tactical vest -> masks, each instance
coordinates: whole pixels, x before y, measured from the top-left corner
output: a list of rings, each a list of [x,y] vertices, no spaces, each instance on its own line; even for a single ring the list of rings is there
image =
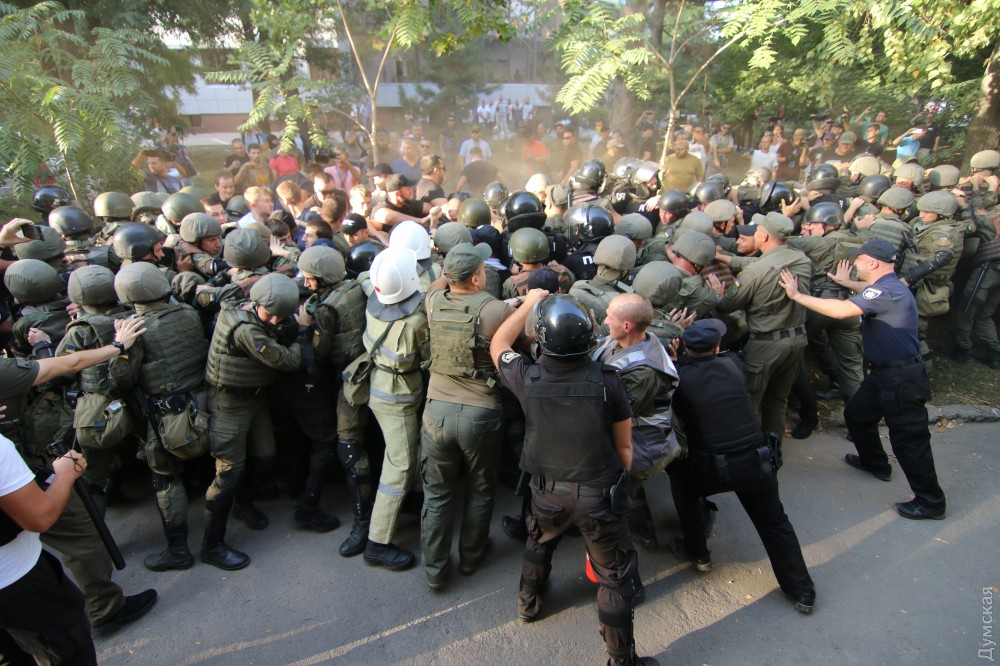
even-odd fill
[[[333,337],[333,343],[330,355],[330,360],[340,367],[344,367],[363,352],[362,334],[365,328],[365,309],[367,301],[360,284],[354,280],[343,280],[328,292],[319,306],[332,308],[336,312],[338,320],[338,331]]]
[[[594,354],[595,360],[603,357],[603,362],[615,368],[624,376],[631,370],[642,366],[651,368],[659,374],[670,378],[666,389],[657,391],[652,404],[650,413],[641,415],[633,413],[632,426],[633,459],[632,472],[641,472],[651,468],[673,454],[679,446],[673,433],[671,422],[671,400],[677,384],[678,375],[664,348],[656,337],[650,333],[641,343],[604,357],[606,351],[617,344],[611,337]]]
[[[194,391],[202,385],[207,346],[200,318],[190,305],[169,305],[165,307],[142,311],[136,315],[144,320],[147,331],[140,340],[144,351],[139,382],[144,392],[153,397]]]
[[[683,329],[660,311],[654,311],[654,319],[648,326],[647,330],[655,336],[660,342],[663,347],[667,348],[673,341],[681,338],[683,334]]]
[[[621,463],[613,447],[611,436],[611,425],[607,419],[604,403],[606,391],[603,380],[601,363],[589,362],[570,372],[554,372],[539,363],[529,366],[525,378],[523,407],[526,421],[526,429],[521,461],[522,469],[546,480],[585,483],[607,478],[621,469]]]
[[[834,272],[837,265],[841,261],[845,260],[853,262],[853,258],[850,254],[851,251],[860,248],[864,241],[863,237],[840,232],[833,232],[838,234],[833,239],[835,243],[834,258],[832,265]]]
[[[498,270],[491,266],[485,266],[486,284],[483,290],[484,291],[499,299],[501,292],[501,285],[500,276]]]
[[[115,333],[114,324],[116,320],[128,318],[132,313],[129,308],[120,307],[109,313],[89,313],[74,321],[67,328],[67,334],[71,328],[80,327],[87,327],[91,329],[98,341],[98,347],[110,344],[114,339]],[[108,380],[108,368],[110,364],[110,360],[80,371],[80,390],[89,393],[108,393],[109,389]]]
[[[72,320],[66,310],[67,302],[64,298],[60,300],[38,306],[26,306],[22,311],[21,317],[15,322],[13,330],[16,343],[15,350],[25,357],[31,354],[32,346],[28,341],[28,333],[30,328],[38,328],[48,335],[53,346],[56,347],[65,335],[66,328]]]
[[[256,315],[242,307],[225,305],[220,312],[209,349],[205,377],[210,385],[234,388],[259,388],[273,383],[277,375],[275,370],[246,354],[234,346],[234,334],[239,327],[246,325],[255,326],[265,330]]]
[[[904,252],[907,246],[909,238],[909,228],[899,217],[881,214],[876,217],[875,223],[870,229],[859,232],[859,236],[865,240],[872,239],[880,239],[889,243],[900,254]]]
[[[612,299],[616,296],[623,293],[633,293],[634,289],[619,281],[609,283],[600,281],[592,280],[574,282],[569,294],[579,299],[588,309],[593,309],[599,324],[602,324],[607,312],[607,308]]]
[[[653,261],[667,261],[667,257],[665,251],[665,247],[668,241],[667,236],[657,236],[646,241],[640,249],[635,263],[636,267],[641,267]]]
[[[921,261],[933,259],[937,252],[943,250],[951,251],[954,255],[951,261],[926,278],[924,282],[940,285],[944,285],[949,282],[960,257],[963,246],[963,231],[962,227],[949,218],[944,218],[927,225],[918,222],[913,226],[912,241],[916,251],[910,250],[904,255],[900,271],[904,274]]]
[[[488,360],[484,362],[480,353],[480,363],[476,363],[476,350],[482,347],[475,331],[482,308],[489,302],[496,300],[489,294],[483,291],[470,295],[461,302],[453,302],[447,298],[447,292],[443,290],[435,294],[431,304],[431,310],[428,317],[431,339],[431,372],[438,374],[475,379],[486,379],[494,375],[492,363]]]

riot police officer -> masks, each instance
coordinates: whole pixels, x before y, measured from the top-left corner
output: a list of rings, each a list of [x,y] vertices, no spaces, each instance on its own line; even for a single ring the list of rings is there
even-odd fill
[[[543,591],[551,571],[552,556],[561,536],[576,525],[582,534],[599,584],[597,598],[599,623],[611,664],[657,663],[636,657],[632,632],[632,600],[638,591],[635,573],[639,562],[625,523],[627,471],[632,467],[631,411],[621,379],[612,368],[590,360],[589,354],[596,346],[591,317],[574,297],[563,295],[549,296],[545,289],[530,290],[523,305],[496,331],[489,350],[504,385],[516,395],[526,414],[527,428],[521,463],[524,470],[532,474],[532,502],[518,600],[518,616],[524,623],[540,619]],[[542,355],[536,364],[512,349],[534,305],[538,304],[535,331]],[[571,396],[576,408],[567,411],[565,402],[550,399],[555,389]]]

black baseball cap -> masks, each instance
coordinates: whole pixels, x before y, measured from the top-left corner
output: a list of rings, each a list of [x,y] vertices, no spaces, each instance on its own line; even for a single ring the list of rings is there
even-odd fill
[[[686,328],[683,334],[683,341],[688,349],[697,353],[709,352],[718,346],[727,329],[724,323],[717,319],[702,319],[694,322]]]
[[[878,239],[872,239],[862,244],[860,248],[848,250],[849,257],[856,257],[862,255],[866,255],[883,262],[894,262],[896,258],[896,251],[891,244],[884,240]]]
[[[378,163],[367,172],[370,177],[377,176],[391,175],[393,171],[390,165],[386,163]]]
[[[404,187],[410,187],[414,184],[403,174],[392,174],[386,181],[386,192],[392,192],[397,191]]]

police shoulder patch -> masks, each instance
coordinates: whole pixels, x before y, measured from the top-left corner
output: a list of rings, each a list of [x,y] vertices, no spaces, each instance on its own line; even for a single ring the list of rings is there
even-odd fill
[[[500,362],[507,364],[511,363],[521,356],[518,352],[512,351],[507,351],[501,354],[500,358]]]
[[[879,297],[883,292],[881,289],[876,288],[872,287],[868,287],[863,291],[862,295],[864,299],[869,300],[873,300]]]

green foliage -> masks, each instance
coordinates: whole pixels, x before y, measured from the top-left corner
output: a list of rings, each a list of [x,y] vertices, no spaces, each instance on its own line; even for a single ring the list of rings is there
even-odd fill
[[[127,167],[135,150],[136,130],[154,108],[153,99],[143,88],[152,71],[165,66],[167,62],[154,53],[156,40],[144,32],[128,28],[87,28],[81,11],[67,10],[58,2],[45,2],[22,9],[0,2],[0,41],[5,47],[0,53],[0,163],[5,165],[4,177],[12,179],[16,194],[22,195],[33,189],[32,178],[49,167],[66,174],[79,197],[103,189],[130,187],[136,177]]]
[[[355,1],[285,0],[277,3],[266,0],[247,0],[249,4],[249,24],[257,27],[255,39],[245,39],[230,60],[236,69],[206,74],[209,81],[250,86],[254,92],[254,106],[243,129],[275,120],[284,125],[281,148],[291,149],[295,135],[305,128],[312,143],[321,146],[328,143],[324,130],[330,117],[346,115],[337,107],[362,85],[372,107],[383,63],[383,53],[412,48],[428,48],[439,57],[459,49],[469,40],[491,32],[503,39],[514,35],[506,17],[506,3],[501,0],[446,0],[430,3],[419,0]],[[340,68],[343,78],[337,81],[314,80],[303,73],[306,54],[331,47],[326,41],[331,33],[351,43],[356,76],[349,76],[345,68]],[[379,64],[378,72],[371,73],[372,64]]]

